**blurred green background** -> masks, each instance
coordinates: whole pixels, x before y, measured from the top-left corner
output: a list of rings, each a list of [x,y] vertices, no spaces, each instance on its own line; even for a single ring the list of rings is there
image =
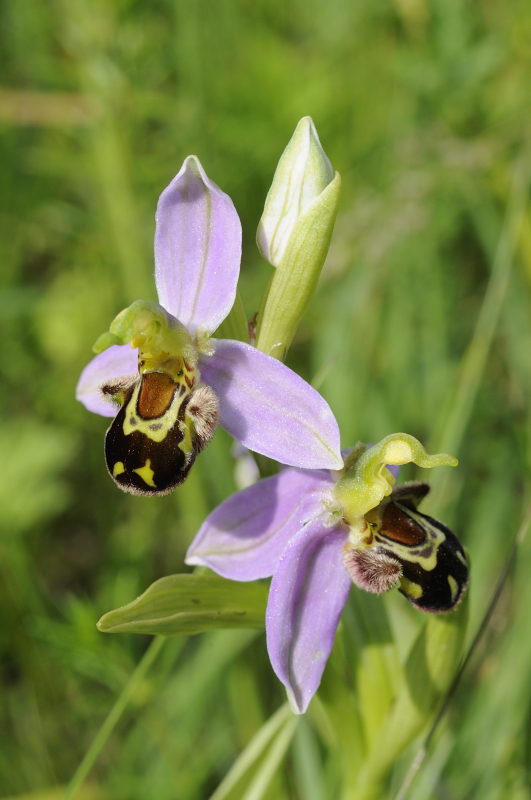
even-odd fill
[[[75,385],[95,340],[118,311],[139,297],[155,299],[152,246],[156,200],[189,153],[199,156],[208,174],[232,197],[244,225],[241,289],[248,317],[256,310],[271,271],[255,249],[255,231],[276,164],[300,117],[312,115],[326,152],[344,179],[341,209],[320,289],[287,359],[308,380],[316,380],[340,422],[344,447],[404,429],[433,449],[452,445],[461,465],[441,489],[436,510],[459,534],[472,556],[472,630],[476,628],[522,515],[531,461],[531,216],[514,214],[504,223],[512,191],[526,192],[525,155],[531,132],[531,6],[524,0],[253,0],[55,0],[4,0],[1,7],[0,122],[0,370],[1,382],[0,580],[2,689],[0,696],[0,796],[56,800],[68,781],[149,641],[148,637],[100,634],[94,625],[102,613],[130,601],[158,577],[183,570],[183,553],[207,512],[235,488],[229,438],[220,430],[182,488],[161,499],[136,498],[119,493],[105,471],[102,446],[107,421],[90,414],[74,400]],[[123,800],[208,798],[238,753],[285,697],[268,664],[263,633],[231,631],[169,641],[104,750],[80,798]],[[519,554],[517,568],[414,789],[413,798],[531,798],[531,538]],[[305,722],[268,796],[306,800],[334,796],[334,759]],[[495,333],[477,393],[463,359],[482,308],[503,229],[516,254],[498,257],[502,278],[483,314]],[[411,625],[418,625],[417,614],[398,596],[388,599]],[[456,406],[455,386],[463,386],[463,410]]]

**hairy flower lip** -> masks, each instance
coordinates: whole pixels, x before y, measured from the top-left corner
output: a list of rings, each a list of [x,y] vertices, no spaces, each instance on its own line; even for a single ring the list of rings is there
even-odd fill
[[[162,193],[157,206],[155,242],[155,277],[160,306],[188,330],[199,351],[198,363],[202,381],[212,387],[219,400],[221,426],[248,448],[286,464],[309,469],[324,468],[336,469],[341,466],[339,430],[329,405],[313,388],[280,362],[242,342],[209,338],[229,313],[235,298],[241,258],[241,225],[232,201],[206,174],[196,156],[189,156],[176,176]],[[100,396],[100,387],[137,372],[136,353],[127,345],[112,344],[84,367],[75,395],[89,410],[104,416],[115,416],[115,410]]]

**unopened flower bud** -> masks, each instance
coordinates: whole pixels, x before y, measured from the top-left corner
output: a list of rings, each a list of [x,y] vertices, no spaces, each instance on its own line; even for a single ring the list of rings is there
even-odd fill
[[[264,258],[277,267],[259,314],[256,345],[261,350],[279,359],[284,359],[301,319],[306,313],[313,298],[330,243],[338,207],[341,182],[339,172],[334,175],[330,162],[322,148],[311,117],[305,117],[300,122],[278,165],[258,230],[257,239],[259,248]]]
[[[333,168],[321,145],[313,120],[309,117],[304,117],[299,123],[277,166],[272,185],[268,193],[263,214],[258,227],[257,236],[258,248],[265,259],[274,266],[278,266],[284,254],[290,237],[299,218],[319,196],[332,181],[334,177]]]

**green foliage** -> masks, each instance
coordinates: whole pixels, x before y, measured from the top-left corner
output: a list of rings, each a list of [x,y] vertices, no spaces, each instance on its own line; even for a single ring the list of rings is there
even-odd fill
[[[267,602],[268,587],[258,583],[237,583],[214,576],[179,574],[158,579],[137,599],[123,607],[106,613],[97,624],[101,632],[129,632],[168,636],[197,634],[211,629],[236,628],[263,628],[265,624],[265,610]]]
[[[41,424],[36,420],[15,418],[8,424],[4,423],[0,428],[0,450],[4,455],[4,465],[0,487],[0,504],[2,511],[0,522],[0,530],[4,536],[17,534],[60,514],[69,504],[69,487],[61,473],[73,463],[76,453],[75,440],[66,429],[57,425]]]
[[[156,199],[189,153],[197,153],[210,177],[233,198],[245,228],[241,293],[248,318],[255,312],[272,272],[256,251],[255,232],[279,157],[301,116],[312,115],[325,151],[342,176],[342,199],[330,250],[313,303],[298,329],[286,362],[319,387],[338,417],[345,447],[403,430],[419,438],[430,453],[448,449],[461,463],[437,494],[437,514],[455,529],[473,556],[469,630],[474,633],[522,515],[531,466],[531,220],[525,186],[520,217],[515,209],[514,169],[529,139],[531,10],[528,3],[452,0],[255,0],[196,0],[66,0],[55,3],[4,1],[1,13],[0,190],[1,475],[0,570],[2,689],[0,693],[0,794],[55,798],[74,772],[147,647],[144,636],[103,636],[94,625],[103,612],[127,604],[161,576],[185,571],[183,554],[206,514],[236,488],[229,438],[219,430],[185,483],[172,495],[154,500],[122,495],[106,474],[101,443],[107,422],[88,413],[72,398],[79,373],[91,355],[91,345],[118,312],[139,297],[155,300],[152,242]],[[193,800],[210,796],[236,760],[285,700],[269,665],[263,635],[251,629],[168,639],[152,669],[142,678],[78,798]],[[529,798],[531,689],[529,684],[531,539],[518,555],[517,569],[413,789],[410,800],[455,796],[476,800]],[[325,797],[340,797],[342,766],[329,708],[355,766],[367,741],[374,741],[426,620],[399,595],[380,600],[355,592],[344,616],[343,658],[329,662],[322,694],[303,722],[256,762],[255,796],[317,800],[310,787],[323,786]],[[416,752],[413,744],[385,782],[384,796],[392,796]],[[514,243],[515,257],[500,263],[499,241]],[[359,700],[340,695],[346,668]],[[267,773],[290,736],[277,772]],[[241,312],[233,325],[245,339]]]

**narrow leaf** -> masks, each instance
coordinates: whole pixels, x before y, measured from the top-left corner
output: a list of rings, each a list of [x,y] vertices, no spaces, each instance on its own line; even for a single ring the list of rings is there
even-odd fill
[[[212,795],[210,800],[224,800],[243,777],[256,764],[279,733],[293,717],[287,702],[273,714],[261,727],[235,762],[223,780]]]
[[[244,796],[243,800],[262,800],[270,786],[272,780],[286,754],[288,748],[294,735],[298,722],[297,717],[291,717],[285,724],[273,742],[271,747],[264,761]]]
[[[263,628],[265,624],[265,611],[269,587],[259,583],[243,583],[231,581],[214,576],[179,574],[158,579],[137,599],[123,607],[109,612],[98,621],[98,629],[103,632],[132,632],[167,636],[196,634],[206,630],[224,628]]]

